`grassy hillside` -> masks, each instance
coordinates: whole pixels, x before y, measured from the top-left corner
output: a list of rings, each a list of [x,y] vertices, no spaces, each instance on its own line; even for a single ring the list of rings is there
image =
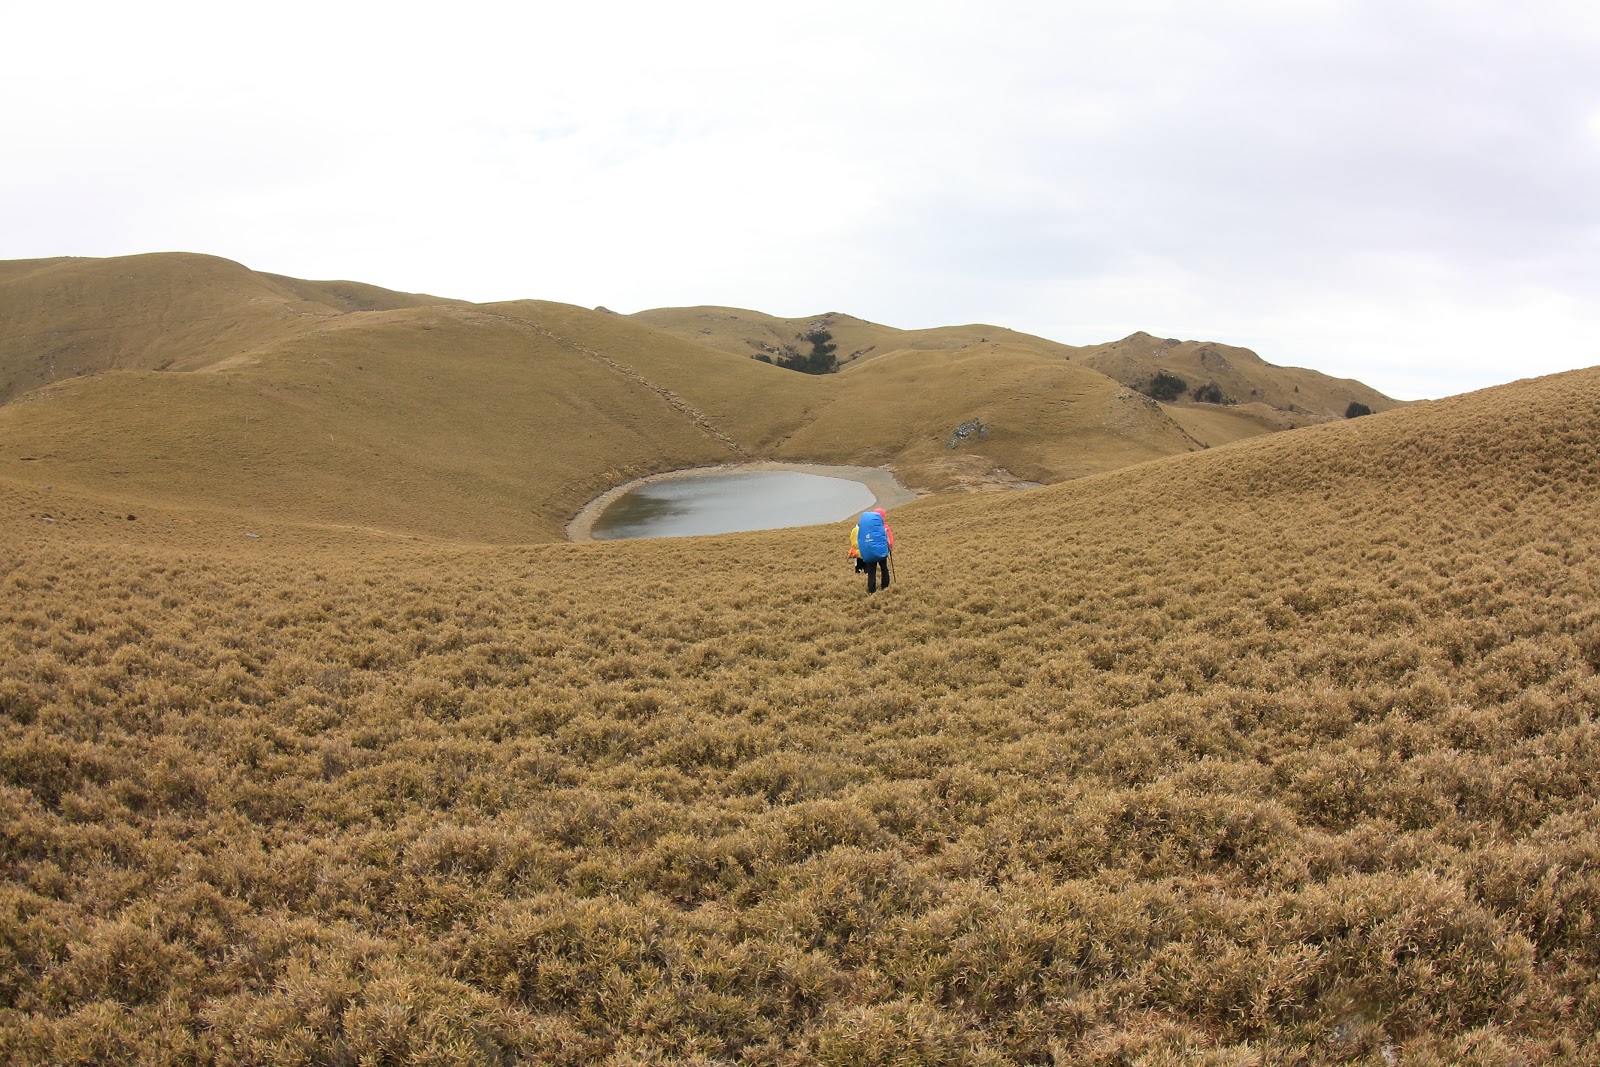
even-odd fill
[[[271,342],[303,334],[343,311],[412,306],[443,302],[345,282],[305,282],[257,273],[231,261],[209,256],[170,253],[105,259],[71,258],[0,262],[0,405],[48,382],[117,369],[150,370],[193,370],[245,353]]]
[[[371,526],[423,536],[490,541],[551,540],[584,501],[634,473],[726,461],[732,454],[648,389],[519,322],[453,307],[345,316],[338,325],[255,350],[249,361],[211,374],[122,373],[73,380],[0,410],[0,465],[39,480],[152,504],[199,503],[250,521],[271,519]]]
[[[1209,448],[1256,436],[1331,421],[1325,417],[1300,414],[1261,403],[1222,405],[1203,403],[1169,403],[1161,405],[1163,411],[1189,436]]]
[[[841,367],[862,363],[883,355],[910,350],[963,349],[991,342],[1033,346],[1041,353],[1067,358],[1077,352],[1073,347],[994,326],[978,324],[919,330],[902,330],[834,312],[798,319],[786,319],[752,310],[710,306],[643,310],[628,317],[657,329],[734,355],[777,357],[789,349],[804,353],[810,346],[801,336],[815,328],[827,329],[837,346],[836,356]]]
[[[1186,399],[1193,399],[1195,391],[1212,385],[1220,398],[1207,404],[1264,405],[1292,417],[1343,418],[1352,402],[1364,404],[1373,412],[1392,410],[1400,403],[1355,380],[1333,378],[1315,371],[1269,364],[1251,350],[1217,343],[1155,338],[1141,331],[1119,341],[1083,347],[1079,356],[1086,364],[1134,388],[1144,388],[1160,371],[1177,377],[1187,384]]]
[[[1399,403],[1357,381],[1333,378],[1315,371],[1271,365],[1249,350],[1210,342],[1159,339],[1141,332],[1115,342],[1074,347],[988,324],[905,331],[833,313],[802,319],[783,319],[749,310],[717,307],[656,308],[631,317],[679,337],[736,355],[777,357],[810,349],[801,336],[818,326],[832,333],[841,367],[863,364],[884,356],[908,351],[979,350],[991,345],[1088,367],[1134,389],[1145,390],[1153,377],[1163,371],[1183,379],[1188,389],[1176,399],[1178,408],[1195,407],[1194,391],[1214,384],[1221,399],[1200,405],[1197,413],[1171,413],[1179,422],[1203,424],[1212,444],[1344,416],[1352,401],[1364,404],[1372,411],[1391,410]]]
[[[87,491],[0,469],[0,1055],[10,1062],[1019,1064],[1592,1063],[1600,1058],[1600,807],[1600,469],[1600,369],[1167,458],[1033,492],[935,498],[895,510],[897,582],[869,601],[843,561],[843,526],[674,541],[470,547],[283,521],[250,537],[206,526],[180,503],[120,513],[109,480]],[[236,375],[264,403],[316,406],[315,396]]]
[[[782,444],[777,453],[784,457],[822,456],[833,462],[890,463],[920,486],[936,490],[1000,488],[1018,481],[1051,483],[1202,447],[1154,402],[1088,369],[1039,354],[1032,346],[991,343],[951,349],[902,350],[847,369],[837,376],[838,399]],[[948,446],[956,426],[973,418],[985,423],[987,439]]]
[[[154,507],[211,508],[216,523],[233,526],[278,523],[379,529],[396,536],[509,543],[560,539],[565,523],[594,496],[636,476],[688,467],[756,459],[883,465],[918,490],[980,489],[1055,482],[1276,429],[1271,419],[1213,414],[1208,425],[1185,410],[1159,408],[1073,360],[1065,347],[981,326],[906,333],[851,320],[862,332],[899,346],[824,377],[801,375],[660,331],[645,317],[627,317],[534,300],[480,306],[344,282],[310,282],[259,273],[215,257],[173,254],[109,260],[49,260],[5,264],[0,274],[0,377],[13,392],[0,409],[0,477]],[[989,426],[986,438],[946,447],[956,427],[973,418]]]

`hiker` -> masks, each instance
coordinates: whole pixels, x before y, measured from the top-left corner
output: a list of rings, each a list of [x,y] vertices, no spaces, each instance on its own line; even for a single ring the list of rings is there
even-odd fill
[[[852,528],[850,542],[850,556],[855,559],[857,572],[866,571],[868,595],[877,592],[880,573],[883,588],[888,589],[890,582],[889,559],[893,551],[894,541],[892,530],[887,524],[884,509],[876,508],[862,514],[856,526]]]

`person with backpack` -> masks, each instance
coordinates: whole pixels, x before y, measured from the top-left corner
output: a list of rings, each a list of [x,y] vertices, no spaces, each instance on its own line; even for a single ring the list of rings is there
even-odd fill
[[[889,559],[893,551],[894,541],[892,530],[887,524],[884,509],[878,508],[863,513],[851,532],[850,545],[850,556],[856,560],[856,569],[858,573],[865,569],[867,576],[867,591],[869,595],[877,591],[880,573],[883,588],[888,589],[890,582]]]

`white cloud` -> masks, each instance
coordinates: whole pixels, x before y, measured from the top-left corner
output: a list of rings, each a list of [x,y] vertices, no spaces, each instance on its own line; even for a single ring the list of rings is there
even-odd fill
[[[774,6],[726,2],[554,4],[285,3],[254,9],[158,0],[152,4],[0,5],[17,47],[0,73],[0,91],[28,105],[0,111],[0,257],[117,254],[183,247],[302,277],[341,277],[480,300],[535,297],[629,310],[683,303],[730,303],[792,316],[833,309],[908,327],[987,320],[1081,344],[1140,330],[1247,344],[1269,359],[1360,378],[1399,395],[1434,395],[1600,360],[1587,338],[1600,334],[1600,125],[1600,10],[1587,0],[1442,0],[943,2]]]

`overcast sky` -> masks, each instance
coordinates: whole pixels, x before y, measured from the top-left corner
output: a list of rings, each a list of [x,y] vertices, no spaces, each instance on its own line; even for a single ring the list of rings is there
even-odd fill
[[[796,317],[836,310],[905,329],[984,321],[1081,345],[1135,332],[1247,345],[1268,360],[1360,379],[1397,398],[1437,397],[1600,361],[1600,3],[1595,0],[979,0],[740,2],[273,2],[0,2],[7,43],[0,82],[0,259],[195,251],[306,279],[345,279],[478,301],[534,297],[625,311],[713,303]]]

